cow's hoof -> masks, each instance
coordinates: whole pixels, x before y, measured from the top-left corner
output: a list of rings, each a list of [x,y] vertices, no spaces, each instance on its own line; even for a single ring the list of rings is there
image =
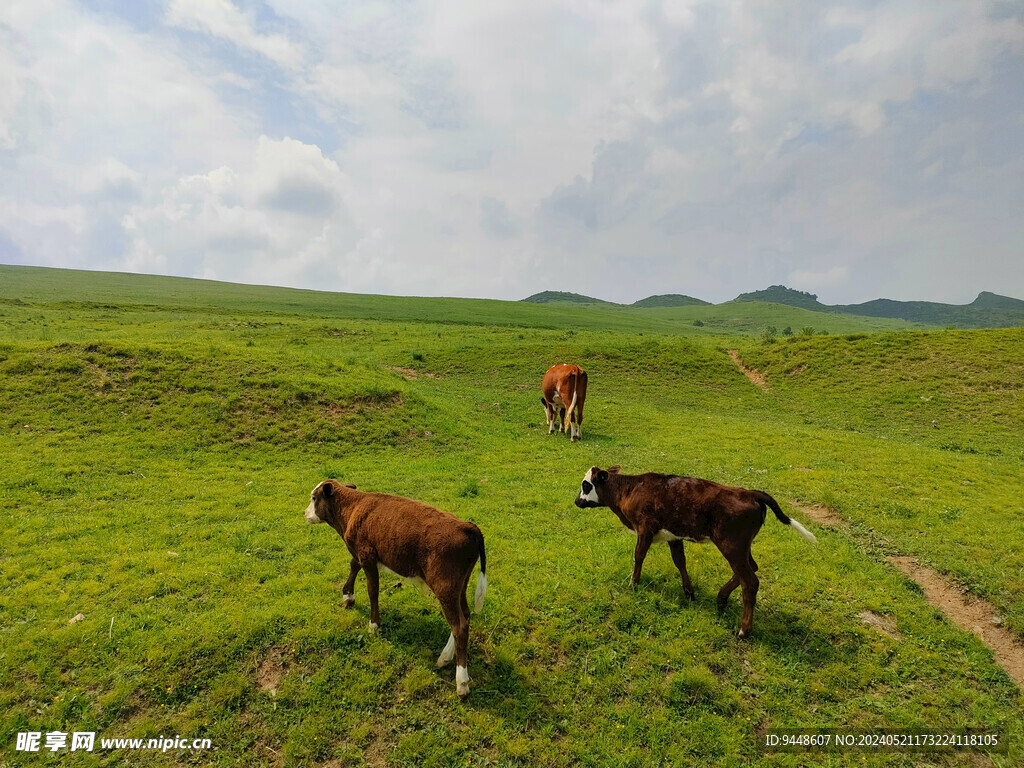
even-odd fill
[[[719,599],[717,602],[717,612],[722,613],[727,609],[727,601]]]
[[[368,632],[371,634],[377,634],[379,630],[379,625],[371,621],[368,626]]]
[[[471,681],[467,667],[457,666],[456,674],[457,692],[460,698],[465,698],[469,693],[469,684]]]
[[[694,602],[696,598],[694,590],[684,590],[685,596],[689,601]]]
[[[355,604],[355,600],[354,595],[344,594],[343,597],[343,608],[347,609],[352,608]]]
[[[741,629],[738,634],[738,638],[740,639],[744,639],[748,637],[749,636],[749,632],[750,631]]]

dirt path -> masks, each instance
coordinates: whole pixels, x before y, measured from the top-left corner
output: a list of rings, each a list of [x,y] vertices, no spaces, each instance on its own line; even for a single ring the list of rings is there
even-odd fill
[[[885,559],[919,585],[929,603],[938,609],[957,626],[976,635],[993,653],[996,661],[1016,683],[1024,691],[1024,642],[1013,633],[1002,626],[996,608],[986,601],[971,594],[955,581],[920,563],[915,558],[903,556],[890,556]],[[833,511],[817,506],[810,507],[792,504],[797,510],[825,527],[842,530],[848,529],[845,522]],[[862,620],[869,624],[875,623],[862,616]]]
[[[770,388],[767,381],[763,375],[755,369],[746,367],[739,356],[738,350],[732,349],[728,349],[728,353],[736,365],[750,381],[764,391],[768,391]]]
[[[976,635],[992,650],[996,660],[1017,684],[1024,691],[1024,643],[1011,632],[1000,625],[996,609],[986,601],[972,595],[948,578],[928,567],[920,564],[912,557],[891,556],[886,559],[921,586],[929,603],[936,607],[960,628]]]

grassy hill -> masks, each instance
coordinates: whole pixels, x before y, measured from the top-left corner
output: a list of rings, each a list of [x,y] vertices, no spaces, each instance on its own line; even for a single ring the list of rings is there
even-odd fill
[[[923,301],[898,301],[886,299],[879,299],[852,305],[825,305],[818,302],[816,295],[777,285],[761,291],[740,294],[733,302],[772,302],[819,312],[826,313],[895,319],[938,327],[954,326],[964,328],[996,328],[1024,326],[1024,301],[987,292],[981,292],[974,301],[966,305],[956,305]]]
[[[748,302],[755,301],[777,303],[820,312],[827,312],[830,308],[818,302],[816,294],[791,289],[781,285],[776,285],[764,290],[740,294],[733,302]]]
[[[554,291],[544,291],[530,296],[520,301],[526,302],[543,304],[550,303],[600,304],[612,304],[610,302],[570,292]]]
[[[651,296],[633,303],[631,306],[636,307],[663,307],[686,306],[706,306],[710,304],[709,302],[689,296],[678,294],[664,294]]]
[[[68,764],[421,765],[920,765],[922,754],[841,752],[809,756],[766,753],[758,734],[785,727],[1001,729],[1010,741],[1008,754],[928,753],[929,765],[1010,765],[1021,760],[1022,695],[978,639],[947,622],[884,556],[904,553],[953,576],[996,605],[1006,626],[1024,636],[1024,532],[1020,517],[1024,364],[1022,330],[908,331],[901,321],[836,317],[856,329],[793,339],[759,340],[760,326],[825,322],[829,315],[767,303],[642,309],[341,295],[157,278],[1,268],[0,278],[0,504],[0,743],[13,745],[17,732],[93,730],[103,737],[178,735],[211,738],[217,751],[200,754],[117,751],[59,758]],[[471,698],[458,702],[450,669],[433,668],[449,632],[435,604],[382,575],[380,636],[368,635],[365,580],[359,579],[354,610],[340,607],[348,556],[336,535],[301,518],[312,487],[326,476],[427,501],[480,525],[486,537],[490,588],[484,610],[470,621]],[[688,604],[666,548],[652,548],[639,590],[627,587],[635,541],[607,509],[578,510],[572,503],[587,468],[619,463],[626,472],[677,471],[768,491],[819,537],[815,547],[769,518],[754,544],[761,584],[752,639],[738,641],[739,600],[718,615],[714,595],[729,575],[723,557],[710,545],[686,546],[698,600]],[[572,359],[591,373],[582,442],[547,435],[536,390],[547,366]],[[849,522],[847,532],[821,529],[794,505],[824,504]],[[767,392],[749,383],[725,352],[734,348],[767,378]],[[897,631],[890,637],[862,623],[864,610],[885,616]],[[45,759],[10,748],[1,761],[32,766]]]

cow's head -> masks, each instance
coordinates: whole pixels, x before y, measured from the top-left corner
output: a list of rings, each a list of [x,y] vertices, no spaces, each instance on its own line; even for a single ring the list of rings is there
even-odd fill
[[[310,494],[310,502],[305,511],[305,518],[309,524],[332,523],[339,515],[341,503],[338,492],[342,488],[356,489],[356,485],[348,484],[341,484],[334,480],[325,480],[316,486]]]
[[[580,493],[575,501],[576,506],[580,508],[607,506],[607,482],[610,475],[619,473],[620,467],[616,465],[605,471],[594,466],[587,472],[582,482]]]

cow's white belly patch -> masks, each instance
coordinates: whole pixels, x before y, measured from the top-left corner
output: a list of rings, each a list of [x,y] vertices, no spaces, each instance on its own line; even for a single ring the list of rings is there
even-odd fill
[[[397,576],[406,585],[414,587],[428,597],[432,597],[433,593],[423,578],[419,577],[406,577],[396,573],[382,564],[378,564],[380,569]]]
[[[700,543],[708,540],[705,538],[697,539],[689,537],[676,535],[666,529],[661,529],[652,539],[652,543],[663,543],[680,540],[692,543]],[[637,531],[633,530],[631,532],[637,535]]]

